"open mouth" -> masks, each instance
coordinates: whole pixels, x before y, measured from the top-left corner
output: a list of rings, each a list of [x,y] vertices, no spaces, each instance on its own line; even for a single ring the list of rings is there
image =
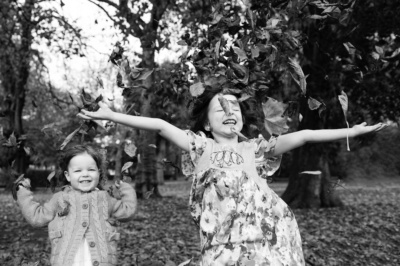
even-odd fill
[[[236,125],[237,122],[233,119],[229,119],[227,120],[226,120],[222,123],[225,125]]]
[[[79,183],[84,184],[88,184],[92,182],[91,180],[81,180],[83,181],[79,181]]]

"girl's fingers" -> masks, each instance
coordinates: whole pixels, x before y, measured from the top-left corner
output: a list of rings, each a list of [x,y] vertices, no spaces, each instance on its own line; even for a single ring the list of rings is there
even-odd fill
[[[367,124],[367,122],[365,122],[361,123],[362,126],[366,126]]]

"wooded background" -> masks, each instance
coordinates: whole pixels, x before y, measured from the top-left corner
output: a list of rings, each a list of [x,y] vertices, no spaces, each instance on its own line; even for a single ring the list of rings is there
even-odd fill
[[[80,108],[100,95],[115,110],[135,115],[159,117],[184,129],[190,126],[187,116],[187,102],[193,95],[193,81],[219,87],[218,81],[204,81],[204,77],[217,74],[219,64],[226,66],[226,79],[248,96],[262,100],[271,97],[287,104],[291,109],[284,115],[290,131],[305,129],[339,128],[363,122],[374,123],[382,121],[391,125],[386,131],[350,140],[351,152],[347,152],[345,141],[326,144],[309,144],[283,156],[282,168],[274,178],[289,177],[289,184],[282,197],[291,207],[322,207],[339,206],[343,204],[339,196],[332,192],[339,179],[373,179],[398,177],[400,173],[400,137],[398,126],[400,111],[399,67],[400,53],[400,4],[397,0],[335,1],[257,1],[157,0],[137,1],[85,0],[75,1],[93,10],[99,14],[92,24],[82,23],[66,13],[70,1],[36,0],[17,1],[5,0],[0,2],[0,183],[8,189],[21,173],[33,180],[33,186],[48,186],[47,175],[53,171],[57,152],[67,139],[72,143],[89,142],[107,149],[111,178],[122,178],[121,171],[125,165],[134,181],[139,197],[152,190],[152,196],[160,196],[157,186],[167,180],[181,179],[180,151],[155,134],[116,126],[107,131],[98,126],[83,124],[76,116]],[[312,184],[298,176],[302,171],[322,171],[318,184],[318,198],[310,200],[307,191]],[[97,36],[90,33],[94,26],[99,24],[106,36],[103,40],[106,53],[97,52],[90,44]],[[121,75],[120,60],[116,66],[109,60],[123,52],[130,64],[129,85]],[[343,90],[348,96],[349,105],[346,118],[338,98]],[[290,64],[295,59],[305,76],[301,76]],[[56,81],[53,73],[63,72],[63,82]],[[257,124],[259,131],[268,137],[268,132]],[[69,140],[70,134],[79,128],[78,132]],[[137,148],[133,154],[128,154],[132,147]]]

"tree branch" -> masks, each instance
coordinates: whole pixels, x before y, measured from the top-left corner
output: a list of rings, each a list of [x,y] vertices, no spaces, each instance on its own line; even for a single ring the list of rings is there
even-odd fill
[[[103,10],[103,11],[108,17],[110,19],[115,23],[118,24],[119,22],[112,17],[106,9],[99,4],[91,0],[87,0],[92,3],[102,10]]]

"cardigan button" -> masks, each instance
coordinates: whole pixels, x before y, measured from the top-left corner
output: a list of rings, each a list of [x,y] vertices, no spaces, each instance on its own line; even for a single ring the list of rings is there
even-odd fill
[[[95,248],[96,243],[95,245],[95,241],[94,243],[93,241],[89,243],[89,246],[93,248],[94,246]]]
[[[88,203],[87,205],[86,203],[82,205],[83,210],[84,209],[87,209],[88,207]]]
[[[87,227],[88,223],[87,222],[83,222],[82,225],[83,227]]]
[[[93,264],[94,266],[98,266],[99,264],[99,262],[98,261],[94,261]]]

